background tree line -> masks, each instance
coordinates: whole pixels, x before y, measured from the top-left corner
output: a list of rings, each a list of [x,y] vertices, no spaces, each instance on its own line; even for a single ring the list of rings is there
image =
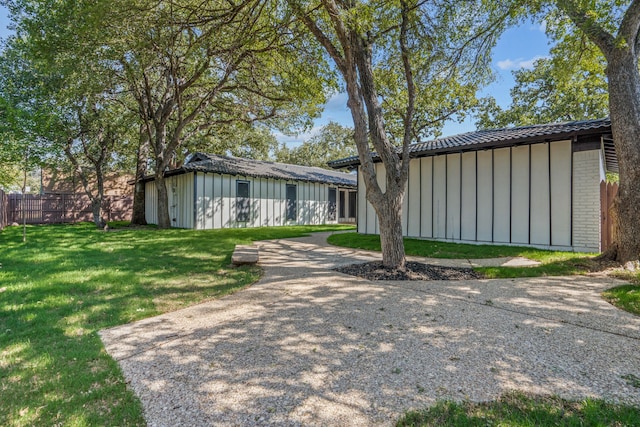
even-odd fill
[[[640,134],[640,76],[638,69],[640,0],[514,0],[509,2],[434,0],[355,1],[335,0],[245,0],[196,2],[192,0],[161,2],[113,0],[102,2],[58,0],[6,0],[17,33],[3,43],[0,71],[0,131],[3,135],[2,164],[30,166],[65,159],[80,176],[121,168],[136,171],[136,177],[153,172],[158,186],[160,228],[170,227],[163,172],[194,150],[221,152],[299,162],[325,154],[341,156],[350,141],[357,149],[368,198],[380,218],[384,264],[393,268],[405,268],[400,224],[410,144],[439,134],[445,121],[474,113],[481,128],[610,116],[620,167],[620,193],[616,203],[619,221],[615,256],[621,260],[638,259],[640,248]],[[544,22],[553,45],[550,58],[538,60],[532,70],[517,71],[512,105],[502,110],[491,98],[479,99],[477,94],[493,77],[490,64],[492,47],[505,29],[526,20]],[[354,126],[352,133],[329,124],[319,136],[294,149],[276,146],[270,130],[294,133],[309,127],[329,94],[338,90],[346,92]],[[94,203],[96,224],[103,223],[99,208],[102,195],[98,178],[98,188],[85,188]],[[386,170],[384,187],[378,184],[371,152],[375,150]],[[140,198],[137,191],[134,221],[141,221]]]

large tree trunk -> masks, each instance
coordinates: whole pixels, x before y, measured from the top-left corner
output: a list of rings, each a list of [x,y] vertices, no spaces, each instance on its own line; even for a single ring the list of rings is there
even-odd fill
[[[627,49],[616,49],[608,58],[607,74],[609,81],[609,105],[613,136],[619,167],[619,190],[614,204],[617,218],[615,234],[616,238],[614,244],[615,248],[616,260],[621,262],[634,261],[640,259],[640,75],[638,71],[637,58]]]
[[[168,193],[166,185],[166,181],[164,177],[163,172],[156,172],[155,179],[157,190],[158,197],[157,210],[157,214],[158,228],[162,229],[166,229],[171,228],[171,224],[169,212],[168,197]]]
[[[142,181],[147,171],[147,160],[149,148],[149,139],[146,132],[142,129],[140,131],[140,139],[137,154],[137,159],[135,179],[131,224],[136,225],[146,225],[145,206],[145,185]]]
[[[93,217],[94,222],[96,226],[100,228],[104,228],[106,224],[102,215],[102,198],[91,198],[91,205]]]
[[[403,193],[395,197],[384,197],[375,204],[375,208],[380,222],[380,233],[381,247],[383,258],[383,265],[389,267],[404,270],[406,266],[402,227],[402,207]]]

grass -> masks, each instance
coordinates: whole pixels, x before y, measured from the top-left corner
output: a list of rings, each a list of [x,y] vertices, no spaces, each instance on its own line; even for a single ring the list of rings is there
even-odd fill
[[[436,258],[461,259],[474,259],[504,257],[523,257],[541,262],[541,265],[534,267],[483,267],[474,269],[488,278],[501,278],[530,277],[583,274],[600,269],[600,264],[592,260],[593,254],[551,251],[525,247],[493,245],[477,245],[435,241],[409,238],[404,238],[406,255]],[[331,235],[328,240],[332,245],[377,251],[381,251],[379,235],[364,235],[353,232]]]
[[[612,274],[616,277],[630,282],[630,284],[615,287],[604,292],[602,295],[606,300],[615,306],[626,311],[634,314],[640,316],[640,272],[621,271]]]
[[[469,402],[457,403],[448,401],[440,402],[428,409],[421,411],[412,411],[407,413],[397,422],[396,426],[489,426],[493,425],[514,426],[636,426],[640,417],[640,409],[636,407],[608,403],[601,400],[568,401],[554,396],[535,396],[517,392],[512,392],[501,396],[499,400],[485,403],[475,403]]]
[[[234,292],[258,279],[261,271],[256,267],[229,268],[230,258],[235,244],[247,244],[254,240],[300,236],[312,231],[343,229],[346,227],[288,227],[200,231],[115,228],[108,232],[96,229],[92,224],[33,226],[27,228],[27,243],[22,243],[22,228],[10,226],[0,233],[0,426],[52,425],[78,426],[109,425],[143,425],[141,405],[129,390],[115,361],[106,353],[97,333],[101,329],[133,321]]]
[[[541,262],[540,266],[526,267],[479,267],[474,269],[486,278],[507,278],[553,276],[578,275],[598,271],[616,264],[595,260],[593,254],[551,251],[525,247],[492,245],[477,245],[404,238],[406,255],[436,258],[463,259],[477,259],[499,257],[523,257]],[[619,286],[603,292],[602,297],[616,307],[636,315],[640,316],[640,272],[619,272],[611,274],[632,284]],[[328,241],[333,245],[376,251],[381,251],[379,235],[364,235],[353,232],[330,235]]]

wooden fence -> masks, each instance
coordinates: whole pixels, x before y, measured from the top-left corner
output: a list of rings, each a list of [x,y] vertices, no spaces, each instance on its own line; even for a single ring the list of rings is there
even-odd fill
[[[613,210],[613,203],[618,190],[618,183],[607,183],[603,180],[600,185],[600,197],[601,219],[601,232],[600,236],[601,240],[601,250],[602,252],[606,251],[613,242],[615,238],[615,216]]]
[[[0,230],[2,230],[8,223],[8,198],[6,194],[0,188]]]
[[[23,211],[27,224],[42,224],[71,223],[85,221],[94,221],[89,196],[79,194],[31,195],[12,194],[7,197],[7,223],[17,222],[21,224],[23,220]],[[131,220],[133,199],[129,196],[105,196],[103,202],[103,216],[106,221]]]

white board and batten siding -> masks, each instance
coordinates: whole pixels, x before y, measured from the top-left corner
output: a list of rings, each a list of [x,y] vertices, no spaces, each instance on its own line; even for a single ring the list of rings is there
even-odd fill
[[[193,180],[182,174],[177,176],[165,178],[168,194],[169,216],[173,227],[188,228],[193,224],[193,215],[188,215],[192,212],[193,202]],[[158,197],[156,183],[155,181],[147,181],[145,184],[145,217],[148,224],[158,224]]]
[[[459,242],[525,245],[564,250],[599,251],[598,234],[593,231],[598,226],[599,218],[590,207],[599,206],[599,157],[591,151],[573,153],[571,140],[431,156],[411,159],[403,215],[403,231],[406,236]],[[376,213],[365,198],[365,184],[359,172],[358,213],[358,232],[368,234],[379,234]],[[378,164],[377,170],[384,172],[382,165]],[[581,160],[574,166],[574,158]]]
[[[237,176],[215,173],[196,172],[171,176],[166,178],[169,196],[169,209],[172,226],[178,228],[207,229],[294,225],[313,225],[337,223],[337,199],[335,219],[328,219],[329,199],[329,188],[335,189],[337,196],[340,186],[330,184]],[[147,222],[153,224],[157,223],[157,194],[155,181],[146,182],[145,205]],[[238,221],[237,196],[237,182],[249,183],[248,214],[247,221]],[[287,220],[287,185],[296,185],[296,220]]]

